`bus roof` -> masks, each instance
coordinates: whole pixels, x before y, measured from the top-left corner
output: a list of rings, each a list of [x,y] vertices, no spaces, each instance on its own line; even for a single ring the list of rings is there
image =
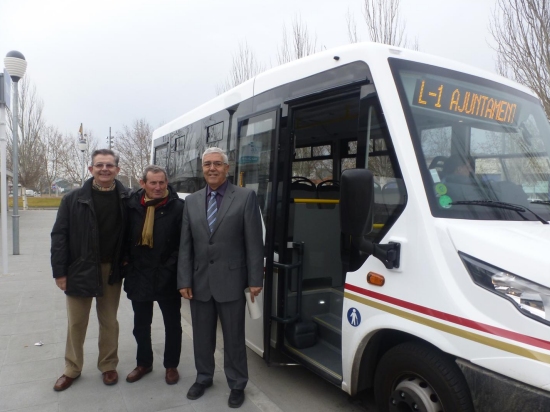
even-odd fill
[[[211,114],[231,107],[242,101],[286,83],[305,78],[327,70],[357,61],[365,61],[371,69],[387,64],[387,59],[391,57],[429,64],[481,77],[516,88],[531,95],[536,96],[531,90],[511,80],[494,73],[452,60],[408,49],[371,42],[362,42],[330,49],[272,68],[212,99],[155,130],[153,134],[153,140],[186,126]]]

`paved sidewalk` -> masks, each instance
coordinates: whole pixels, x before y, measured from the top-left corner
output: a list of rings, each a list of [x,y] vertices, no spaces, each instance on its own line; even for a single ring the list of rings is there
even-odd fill
[[[170,386],[165,383],[162,356],[164,348],[164,330],[160,310],[155,306],[152,334],[155,357],[153,372],[134,384],[125,383],[125,377],[135,366],[135,342],[132,334],[133,314],[130,302],[123,291],[118,317],[120,325],[119,354],[119,384],[112,386],[105,386],[96,367],[97,353],[98,322],[93,307],[85,344],[85,364],[80,378],[67,391],[57,393],[53,389],[54,382],[63,372],[66,323],[65,295],[57,289],[51,275],[50,260],[50,232],[55,218],[56,210],[21,211],[20,226],[20,255],[12,257],[11,234],[11,215],[8,215],[9,229],[8,275],[0,275],[0,411],[36,412],[71,411],[196,412],[229,410],[227,403],[229,392],[222,370],[223,356],[218,349],[216,356],[218,366],[213,385],[201,399],[190,402],[185,395],[195,378],[190,325],[183,315],[183,343],[179,372],[181,377],[179,384]],[[240,410],[244,412],[281,410],[250,380],[246,390],[246,400]]]

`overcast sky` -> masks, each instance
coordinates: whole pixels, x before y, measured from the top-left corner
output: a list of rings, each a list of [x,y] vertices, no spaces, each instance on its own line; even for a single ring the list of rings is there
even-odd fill
[[[232,56],[238,49],[239,42],[247,41],[250,48],[267,67],[276,64],[276,52],[281,43],[283,25],[291,26],[294,17],[299,15],[310,31],[316,34],[318,47],[330,48],[349,43],[347,34],[346,13],[348,9],[356,15],[357,26],[362,40],[369,40],[361,12],[362,0],[0,0],[0,57],[4,57],[9,50],[17,50],[24,54],[28,64],[27,72],[44,104],[44,114],[48,123],[57,126],[62,133],[77,134],[80,122],[103,144],[111,126],[113,134],[137,119],[144,118],[155,128],[171,120],[216,96],[216,85],[223,83],[229,73]],[[401,16],[406,24],[406,32],[410,41],[417,39],[420,51],[447,57],[491,71],[495,70],[495,55],[488,27],[495,0],[401,0]]]

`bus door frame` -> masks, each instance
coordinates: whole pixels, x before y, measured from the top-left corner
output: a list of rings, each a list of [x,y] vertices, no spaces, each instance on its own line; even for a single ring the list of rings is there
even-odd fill
[[[268,206],[270,212],[265,227],[265,257],[263,301],[263,358],[269,365],[271,352],[270,341],[271,337],[272,311],[273,270],[274,264],[276,215],[278,179],[279,146],[282,106],[276,106],[237,118],[236,150],[238,150],[241,136],[241,126],[243,121],[254,118],[267,113],[275,113],[275,123],[274,127],[275,133],[271,143],[271,150],[272,154],[271,163],[271,187],[270,200]],[[238,151],[235,157],[235,170],[237,170],[238,160]]]
[[[272,237],[270,247],[267,251],[265,283],[273,287],[273,270],[275,266],[273,260],[276,209],[277,186],[282,183],[281,212],[280,217],[283,222],[288,222],[290,199],[290,184],[292,173],[293,156],[296,144],[293,122],[295,112],[300,109],[321,104],[326,101],[337,99],[343,96],[356,93],[358,100],[358,108],[361,103],[361,87],[370,82],[366,81],[352,84],[284,101],[283,106],[287,105],[286,136],[285,141],[281,141],[280,121],[278,123],[277,135],[278,145],[276,169],[280,161],[282,166],[281,177],[273,187],[271,208],[273,207],[271,231],[265,234],[270,233]],[[272,302],[272,291],[266,292],[264,296],[264,359],[269,366],[293,366],[297,363],[280,363],[271,361],[271,347],[272,323],[277,321],[277,332],[276,349],[282,349],[284,338],[284,329],[286,313],[284,294],[285,296],[287,286],[278,281],[277,286],[277,314],[271,314]],[[284,224],[282,231],[281,238],[284,254],[279,253],[278,268],[296,266],[288,262],[287,240],[288,225]],[[356,158],[364,165],[364,158],[361,162],[359,153]],[[280,174],[274,171],[274,180]],[[358,144],[359,146],[359,128],[357,128]],[[280,269],[278,275],[281,279],[283,275]],[[293,245],[298,250],[300,245]]]

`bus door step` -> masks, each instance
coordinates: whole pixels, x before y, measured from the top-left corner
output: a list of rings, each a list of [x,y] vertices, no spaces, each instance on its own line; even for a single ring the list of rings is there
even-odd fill
[[[285,332],[286,337],[289,343],[294,347],[298,349],[301,349],[313,346],[317,343],[318,335],[318,327],[316,323],[309,321],[304,322],[297,322],[290,324],[286,325]]]
[[[322,314],[315,315],[311,318],[318,326],[318,334],[320,339],[325,341],[336,348],[341,350],[341,331],[342,317],[331,313],[326,313]]]

